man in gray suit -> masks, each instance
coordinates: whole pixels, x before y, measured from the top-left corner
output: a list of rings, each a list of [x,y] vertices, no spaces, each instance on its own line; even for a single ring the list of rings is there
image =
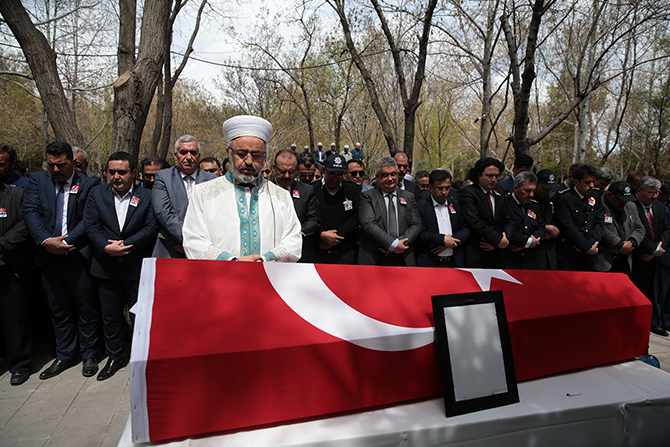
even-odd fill
[[[383,157],[378,160],[376,173],[377,183],[376,188],[360,193],[359,220],[362,230],[358,241],[359,245],[358,264],[394,266],[415,266],[414,244],[421,233],[422,223],[413,193],[398,188],[398,167],[396,161],[390,157]]]
[[[156,172],[152,198],[153,206],[160,229],[158,237],[153,252],[153,257],[166,258],[185,258],[182,242],[182,228],[191,193],[195,185],[210,180],[219,178],[215,175],[199,169],[200,152],[199,143],[195,137],[188,135],[183,135],[175,143],[174,155],[176,166]]]
[[[632,251],[639,246],[645,235],[645,228],[638,214],[635,202],[635,197],[629,184],[623,181],[619,181],[611,184],[608,191],[606,191],[602,199],[604,207],[604,229],[601,243],[599,248],[597,262],[593,265],[596,271],[627,273],[630,277],[632,269]]]

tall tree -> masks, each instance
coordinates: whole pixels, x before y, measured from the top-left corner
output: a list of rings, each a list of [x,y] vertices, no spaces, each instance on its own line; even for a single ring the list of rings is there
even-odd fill
[[[415,72],[412,85],[408,85],[406,74],[406,60],[403,56],[406,52],[392,31],[383,6],[378,0],[370,0],[372,6],[378,19],[389,50],[392,56],[398,88],[403,103],[404,119],[404,130],[402,150],[407,154],[411,165],[413,158],[413,149],[415,130],[416,111],[420,105],[420,95],[425,76],[425,71],[432,20],[437,4],[437,0],[429,0],[425,8],[420,11],[421,34],[418,40],[418,54],[416,54]],[[383,108],[378,92],[379,88],[353,38],[351,22],[345,0],[325,0],[338,15],[348,50],[362,76],[370,99],[371,105],[381,125],[388,147],[390,155],[400,150],[396,143],[390,122]]]

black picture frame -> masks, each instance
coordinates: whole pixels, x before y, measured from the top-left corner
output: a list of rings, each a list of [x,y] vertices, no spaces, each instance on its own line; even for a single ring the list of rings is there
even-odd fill
[[[450,417],[516,403],[520,402],[519,397],[502,290],[489,291],[432,296],[432,305],[434,314],[436,337],[444,395],[446,417]]]

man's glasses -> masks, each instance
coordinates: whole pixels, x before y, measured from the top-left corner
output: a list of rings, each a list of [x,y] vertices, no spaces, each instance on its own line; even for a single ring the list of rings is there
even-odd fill
[[[278,168],[275,168],[276,173],[280,176],[284,176],[287,174],[288,174],[292,177],[296,175],[297,171],[296,169],[286,170]],[[270,172],[269,170],[266,172],[267,171],[263,171],[264,173],[269,173]],[[302,173],[301,176],[302,178]]]
[[[265,153],[261,152],[253,152],[246,150],[235,150],[231,148],[229,148],[231,152],[232,152],[238,157],[244,160],[249,156],[251,157],[254,162],[258,162],[262,161],[265,157]]]
[[[432,186],[430,187],[440,192],[447,191],[449,191],[451,188],[451,186]]]
[[[397,177],[398,173],[396,172],[392,172],[388,173],[379,173],[379,176],[383,178],[393,178]]]
[[[350,170],[349,175],[353,177],[359,177],[357,176],[364,177],[365,173],[365,171],[361,170],[357,171],[351,171]]]
[[[108,169],[108,174],[109,176],[113,176],[117,174],[121,176],[123,176],[129,173],[129,171],[127,170],[120,170]]]
[[[303,179],[313,179],[315,175],[314,173],[310,173],[302,172],[304,173],[300,173],[300,178]]]
[[[266,169],[261,171],[263,173],[261,174],[270,175],[272,171],[270,169]]]

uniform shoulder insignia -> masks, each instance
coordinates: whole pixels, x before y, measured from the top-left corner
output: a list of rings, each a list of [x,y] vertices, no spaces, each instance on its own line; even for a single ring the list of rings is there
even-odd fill
[[[534,203],[539,204],[539,202],[537,200],[533,199],[529,200]]]
[[[566,188],[566,189],[559,191],[558,194],[562,194],[568,191],[570,191],[570,188]]]

